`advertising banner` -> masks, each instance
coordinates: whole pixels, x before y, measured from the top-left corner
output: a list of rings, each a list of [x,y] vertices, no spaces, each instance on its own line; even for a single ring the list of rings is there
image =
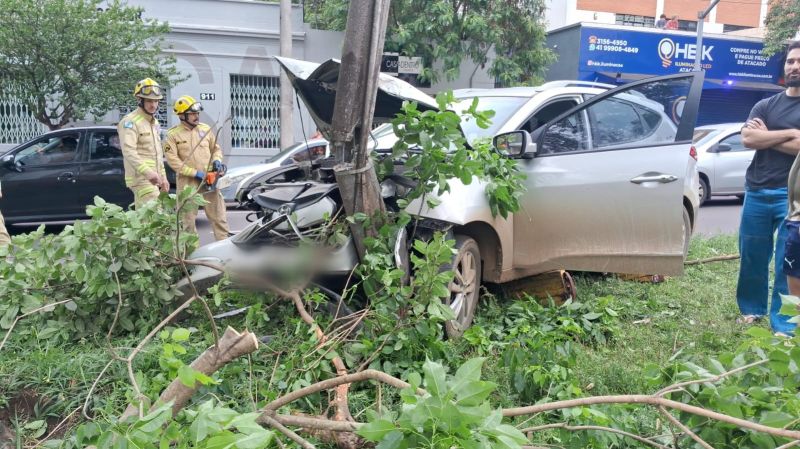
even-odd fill
[[[653,76],[692,71],[697,50],[695,36],[674,34],[667,31],[659,32],[583,27],[581,31],[580,56],[579,71],[584,72],[596,72],[651,75]],[[776,84],[782,71],[782,55],[778,54],[768,57],[762,55],[763,44],[756,42],[705,37],[701,51],[701,63],[708,79],[717,79],[731,82],[740,81],[771,83]]]

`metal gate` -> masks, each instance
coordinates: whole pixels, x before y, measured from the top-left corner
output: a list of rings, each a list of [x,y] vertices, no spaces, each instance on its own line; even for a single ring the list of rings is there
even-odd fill
[[[230,84],[231,106],[232,148],[253,148],[276,149],[280,148],[280,88],[279,77],[231,74]]]

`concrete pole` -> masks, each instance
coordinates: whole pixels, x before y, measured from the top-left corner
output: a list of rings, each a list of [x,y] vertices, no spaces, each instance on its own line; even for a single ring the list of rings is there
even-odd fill
[[[349,8],[330,135],[330,146],[338,163],[334,169],[345,211],[349,217],[360,212],[370,217],[386,210],[375,170],[370,161],[367,145],[375,107],[381,58],[390,4],[390,0],[351,0]],[[359,258],[363,261],[366,253],[365,237],[377,236],[380,223],[373,222],[367,229],[360,222],[350,226]]]
[[[693,67],[694,71],[700,71],[702,66],[701,64],[703,43],[703,25],[706,17],[716,6],[720,0],[711,0],[707,9],[703,11],[698,12],[697,34],[695,62]]]
[[[280,73],[280,145],[281,149],[285,149],[294,143],[293,126],[293,89],[285,71],[281,70]],[[292,36],[291,15],[292,11],[291,0],[280,0],[280,56],[287,57],[292,57]]]

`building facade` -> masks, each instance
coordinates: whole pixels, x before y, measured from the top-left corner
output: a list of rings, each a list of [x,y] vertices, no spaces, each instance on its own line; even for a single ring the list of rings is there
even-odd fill
[[[143,17],[169,23],[171,29],[165,40],[164,50],[176,58],[178,70],[189,78],[168,90],[158,117],[164,127],[174,126],[179,121],[172,111],[172,105],[179,96],[188,94],[200,100],[204,107],[200,120],[221,129],[219,139],[229,167],[259,161],[279,151],[280,129],[279,111],[280,99],[280,69],[275,57],[280,54],[280,3],[249,0],[128,0],[129,5],[143,7]],[[292,57],[313,62],[322,62],[331,58],[340,58],[344,37],[342,32],[318,30],[303,22],[302,5],[292,5]],[[38,136],[46,131],[14,98],[12,93],[0,92],[0,151]],[[464,63],[459,78],[452,81],[443,81],[423,90],[432,93],[443,89],[465,87],[493,87],[494,79],[489,76],[486,69],[476,68],[474,64]],[[299,141],[315,132],[315,125],[303,106],[294,99],[293,140]],[[110,112],[100,123],[115,124],[126,111],[136,106],[132,95],[131,102],[120,110]],[[73,125],[95,124],[95,121],[81,121]]]
[[[655,21],[663,14],[670,18],[677,15],[680,30],[691,31],[696,30],[698,12],[707,9],[709,0],[637,0],[633,1],[603,0],[546,0],[548,8],[546,19],[550,30],[582,22],[587,22],[642,27],[654,27]],[[762,28],[769,8],[769,0],[722,0],[705,19],[704,31],[714,33],[722,33],[751,28]]]
[[[548,45],[559,54],[559,60],[549,68],[546,79],[575,79],[613,84],[620,84],[654,76],[693,71],[696,53],[696,33],[680,31],[591,23],[578,23],[548,32]],[[704,36],[701,52],[701,63],[706,75],[697,125],[744,121],[753,105],[759,100],[782,90],[782,55],[762,56],[763,44],[761,39],[709,33]]]

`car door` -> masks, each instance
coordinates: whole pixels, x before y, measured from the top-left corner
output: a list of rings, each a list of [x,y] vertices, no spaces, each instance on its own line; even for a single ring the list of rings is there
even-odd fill
[[[34,222],[68,220],[81,215],[83,208],[78,204],[77,181],[81,166],[81,155],[82,133],[77,131],[46,135],[14,151],[13,165],[3,167],[2,179],[3,197],[0,201],[0,209],[9,222]]]
[[[85,206],[94,203],[94,197],[99,196],[108,202],[126,207],[133,202],[133,196],[130,190],[125,186],[123,158],[118,135],[116,130],[109,129],[107,130],[94,130],[89,132],[87,138],[87,151],[88,157],[82,167],[78,181],[78,187],[79,203]]]
[[[532,136],[538,147],[536,157],[519,162],[527,177],[527,191],[522,199],[522,211],[514,215],[514,264],[516,268],[540,271],[559,269],[611,272],[675,274],[683,272],[684,220],[683,188],[690,157],[691,142],[700,96],[703,74],[688,73],[648,79],[626,85],[595,96],[539,128]]]
[[[740,133],[736,132],[725,137],[716,145],[710,148],[714,169],[714,177],[711,187],[713,194],[740,194],[744,192],[745,178],[746,171],[754,156],[754,150],[744,146]]]

